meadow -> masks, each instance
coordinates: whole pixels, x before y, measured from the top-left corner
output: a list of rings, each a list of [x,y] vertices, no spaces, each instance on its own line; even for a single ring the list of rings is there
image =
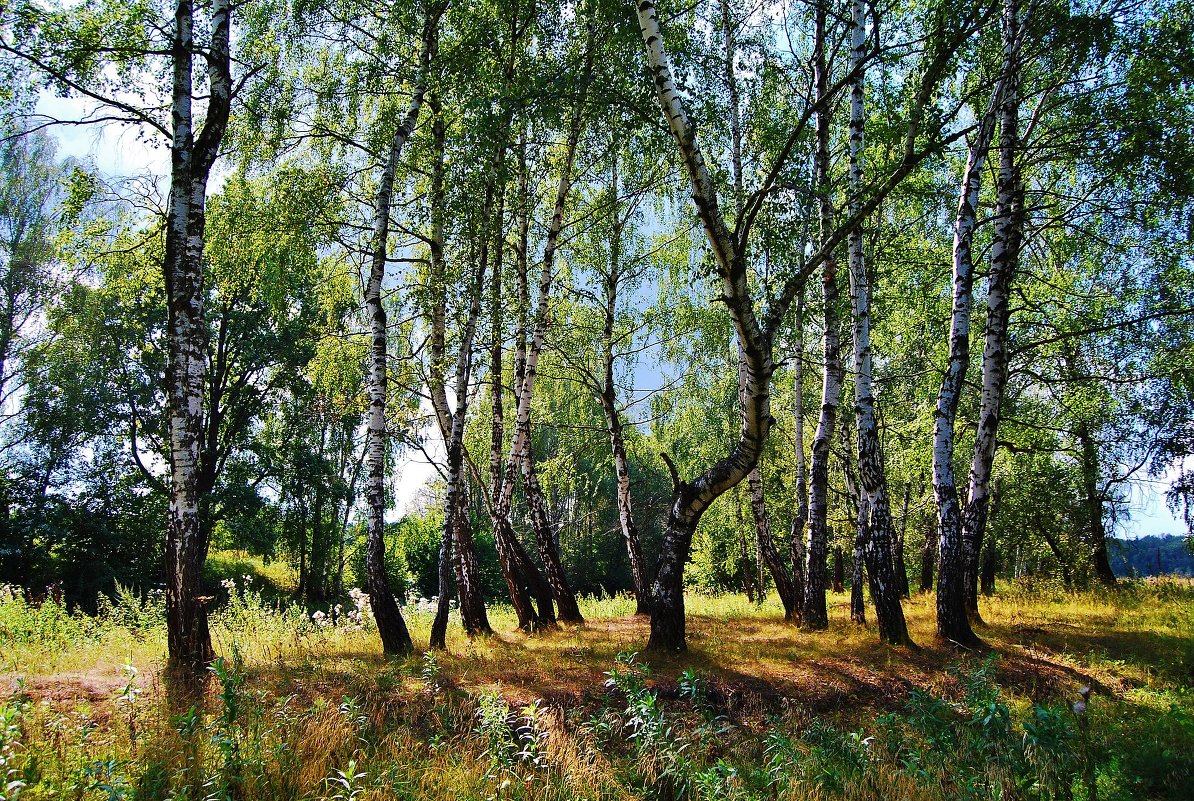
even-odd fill
[[[508,608],[491,610],[497,636],[470,641],[453,625],[447,650],[385,661],[368,615],[351,606],[315,614],[275,601],[279,576],[262,575],[243,562],[247,576],[224,576],[212,623],[220,657],[201,693],[184,701],[166,692],[165,637],[159,598],[124,592],[93,616],[72,612],[50,597],[35,605],[7,588],[0,595],[0,799],[681,799],[1190,799],[1194,789],[1194,583],[1171,580],[1125,582],[1118,590],[1066,593],[1050,586],[1006,585],[982,602],[984,654],[964,654],[935,641],[932,595],[905,602],[917,649],[892,649],[848,619],[848,597],[831,595],[831,629],[813,634],[785,625],[777,602],[755,606],[739,596],[689,597],[689,652],[666,657],[636,653],[646,641],[647,625],[626,598],[585,599],[586,624],[523,635]],[[405,608],[416,642],[427,643],[431,605],[412,599]]]

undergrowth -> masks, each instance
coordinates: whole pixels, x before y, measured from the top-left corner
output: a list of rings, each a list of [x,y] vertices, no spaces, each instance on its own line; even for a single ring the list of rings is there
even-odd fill
[[[1187,798],[1194,779],[1194,697],[1179,671],[1189,633],[1171,633],[1190,613],[1188,591],[1160,588],[1178,608],[1150,611],[1149,588],[1129,588],[1124,597],[1020,599],[1018,615],[1046,615],[1049,608],[1101,609],[1122,602],[1126,615],[1156,616],[1162,633],[1180,645],[1150,677],[1141,650],[1109,654],[1110,634],[1100,633],[1099,649],[1065,646],[1055,658],[1105,676],[1145,678],[1081,695],[1078,673],[1064,690],[1041,698],[1004,685],[1004,662],[994,656],[957,662],[928,682],[900,692],[887,708],[863,697],[833,713],[817,712],[792,696],[761,710],[742,707],[708,652],[694,652],[702,666],[648,659],[626,650],[604,656],[604,685],[569,697],[527,699],[520,688],[502,684],[510,652],[522,654],[526,670],[564,670],[561,653],[578,658],[595,637],[582,630],[504,643],[455,639],[450,650],[390,662],[350,655],[373,645],[366,619],[346,613],[317,618],[299,609],[279,607],[244,582],[232,581],[227,604],[212,617],[224,656],[211,665],[208,691],[191,704],[170,703],[155,676],[161,646],[160,599],[126,591],[93,618],[76,614],[49,598],[36,605],[10,590],[0,595],[0,629],[7,670],[23,669],[0,700],[0,800],[87,799],[366,801],[373,799],[655,799],[659,801],[850,799],[1078,801]],[[120,660],[113,643],[133,649],[102,693],[58,694],[42,667],[91,656]],[[714,599],[704,607],[706,620],[726,615],[741,627],[757,621]],[[828,642],[805,647],[854,648],[848,628]],[[319,656],[333,646],[348,652],[330,665]],[[611,620],[585,609],[594,631]],[[991,629],[1013,624],[990,613]],[[902,668],[887,666],[890,682]]]

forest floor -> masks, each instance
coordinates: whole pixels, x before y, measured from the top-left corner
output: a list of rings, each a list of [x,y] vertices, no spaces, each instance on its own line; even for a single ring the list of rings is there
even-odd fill
[[[581,732],[591,741],[612,726],[625,742],[593,748],[629,759],[582,793],[567,782],[549,784],[558,797],[676,797],[662,766],[640,771],[643,715],[667,720],[689,772],[764,770],[776,732],[807,734],[810,723],[845,732],[895,726],[923,738],[924,715],[941,717],[957,745],[978,674],[992,687],[1017,722],[1010,744],[1022,749],[1038,708],[1065,714],[1083,686],[1093,687],[1091,710],[1103,724],[1105,760],[1118,759],[1101,797],[1183,797],[1164,790],[1194,781],[1194,583],[1166,581],[1126,583],[1120,590],[1076,594],[1017,585],[982,601],[980,634],[990,647],[986,654],[964,654],[935,639],[933,595],[917,595],[904,603],[916,648],[892,648],[879,643],[873,629],[849,622],[847,596],[830,594],[830,630],[807,633],[786,624],[775,601],[758,606],[740,597],[690,597],[687,653],[628,657],[645,644],[649,627],[628,599],[590,599],[581,605],[587,622],[528,635],[516,631],[509,609],[492,609],[495,636],[469,641],[455,625],[447,653],[385,661],[374,631],[315,623],[298,610],[278,611],[254,591],[239,592],[213,618],[217,649],[231,665],[222,680],[213,679],[206,695],[207,727],[218,726],[230,691],[249,699],[263,721],[268,710],[356,710],[372,731],[402,731],[402,748],[414,748],[425,761],[427,744],[458,738],[477,766],[453,792],[467,786],[490,798],[494,776],[518,777],[525,753],[495,767],[494,745],[486,741],[486,705],[512,722],[507,739],[518,745],[518,710],[551,716],[576,751]],[[139,738],[165,742],[179,729],[176,704],[167,711],[160,671],[165,638],[150,606],[127,599],[96,618],[0,603],[0,694],[24,703],[32,741],[57,748],[56,760],[70,760],[53,732],[73,720],[136,774]],[[334,797],[328,782],[357,751],[330,743],[319,756],[305,757],[290,798]],[[1139,744],[1140,730],[1156,733],[1161,776],[1126,778],[1115,742]],[[426,642],[430,617],[415,613],[409,619],[416,642]],[[714,744],[721,739],[748,756],[738,767]],[[1070,764],[1075,791],[1082,797],[1082,772],[1074,756]],[[868,797],[849,790],[854,785],[838,782],[841,797]],[[1069,741],[1077,742],[1076,720],[1065,719]],[[1161,789],[1139,796],[1140,782]],[[636,692],[650,708],[632,708]],[[700,728],[715,720],[723,734]]]

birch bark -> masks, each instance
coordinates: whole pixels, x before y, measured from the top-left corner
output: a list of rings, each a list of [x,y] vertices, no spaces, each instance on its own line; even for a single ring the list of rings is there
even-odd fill
[[[1011,287],[1018,269],[1022,230],[1022,193],[1016,161],[1020,144],[1018,135],[1020,14],[1019,0],[1003,0],[1003,33],[1006,71],[999,104],[999,169],[994,230],[987,295],[987,320],[984,345],[979,417],[970,475],[968,497],[962,521],[962,551],[961,592],[964,611],[977,619],[977,580],[978,560],[989,507],[991,478],[1002,399],[1006,388],[1009,356],[1008,335]],[[941,604],[939,600],[939,632],[945,638],[944,625],[964,635],[966,631],[954,620],[941,621]],[[946,574],[943,563],[938,585]]]
[[[563,567],[556,538],[534,465],[531,437],[531,407],[538,363],[550,323],[550,307],[554,265],[568,196],[572,186],[572,172],[584,120],[583,108],[588,79],[593,57],[593,48],[590,42],[585,74],[571,124],[540,270],[537,304],[533,332],[528,344],[518,391],[515,428],[501,493],[498,497],[497,513],[508,519],[514,486],[514,471],[520,467],[523,475],[525,493],[536,541],[559,619],[567,622],[582,623],[583,619]]]
[[[868,527],[861,533],[868,580],[881,640],[901,646],[910,642],[901,602],[901,592],[894,574],[892,545],[894,530],[873,395],[873,364],[870,334],[870,283],[865,264],[862,229],[863,157],[865,117],[864,91],[866,44],[866,20],[863,0],[853,0],[850,64],[855,77],[851,85],[849,148],[850,174],[849,216],[856,221],[848,237],[850,288],[853,316],[855,413],[858,442],[859,495],[864,499],[865,514],[860,513],[860,524]]]
[[[937,590],[938,633],[945,639],[972,646],[978,643],[964,611],[964,560],[962,540],[961,508],[953,465],[955,450],[954,432],[960,396],[970,361],[970,332],[974,275],[972,245],[976,227],[982,172],[993,135],[1002,92],[1010,62],[1005,60],[1001,75],[969,148],[954,228],[953,263],[953,294],[948,364],[937,399],[935,414],[933,454],[933,478],[938,520],[937,540],[939,544],[941,566]],[[933,562],[927,549],[922,561],[921,590],[928,591],[932,585]]]
[[[491,354],[496,354],[490,365],[494,412],[491,434],[490,469],[491,488],[489,510],[501,569],[521,630],[531,631],[555,623],[555,612],[550,587],[518,541],[509,518],[513,489],[514,469],[507,471],[503,453],[504,433],[502,346],[503,329],[499,315],[495,313],[491,329]],[[518,405],[526,355],[525,321],[529,303],[528,262],[530,203],[525,134],[524,130],[519,133],[518,151],[519,169],[515,215],[518,222],[518,235],[515,247],[517,280],[516,329],[513,393]],[[490,308],[500,310],[502,289],[500,273],[494,275]]]
[[[193,59],[198,51],[194,39],[194,9],[192,0],[177,0],[171,46],[172,85],[171,172],[163,266],[168,308],[168,357],[166,377],[170,448],[170,494],[165,543],[167,633],[169,665],[187,675],[202,676],[214,654],[201,588],[201,575],[208,549],[207,527],[203,523],[205,499],[200,482],[207,333],[204,315],[204,275],[203,252],[207,182],[228,122],[232,93],[230,46],[231,11],[229,0],[212,0],[209,41],[206,55],[209,95],[205,119],[199,134],[195,133],[192,103],[194,88]]]
[[[698,213],[710,242],[722,288],[722,300],[726,302],[745,355],[745,381],[747,402],[743,408],[740,437],[730,453],[690,482],[682,480],[669,457],[664,457],[672,477],[673,492],[652,587],[653,607],[648,649],[679,651],[686,650],[683,586],[683,569],[698,521],[711,502],[745,478],[757,462],[770,426],[770,380],[774,369],[770,342],[755,317],[743,253],[719,209],[716,190],[674,80],[653,1],[642,0],[635,7],[660,105],[684,163]]]
[[[454,387],[455,407],[449,405],[446,388],[446,330],[448,277],[443,240],[445,160],[445,126],[439,105],[433,97],[429,104],[435,113],[432,127],[435,153],[431,179],[431,226],[430,247],[431,277],[434,293],[430,350],[431,359],[429,389],[445,448],[447,473],[445,511],[438,568],[439,590],[437,609],[430,636],[430,648],[445,648],[452,573],[455,579],[463,627],[469,636],[492,633],[482,594],[479,566],[468,515],[467,479],[464,473],[464,432],[472,374],[474,338],[478,322],[488,256],[485,248],[481,248],[467,296],[468,306],[455,363]],[[487,215],[483,214],[481,237],[487,237]],[[492,186],[486,196],[492,198]]]
[[[385,457],[388,435],[386,421],[388,377],[387,316],[382,299],[382,284],[387,256],[392,196],[397,168],[403,149],[416,124],[423,103],[438,34],[438,14],[429,13],[424,25],[419,57],[419,69],[413,93],[405,114],[391,137],[387,159],[380,177],[376,195],[371,245],[371,264],[365,294],[365,304],[370,323],[371,341],[367,389],[369,399],[366,495],[368,514],[366,549],[366,571],[371,604],[385,654],[406,654],[414,648],[400,608],[390,589],[385,570],[384,515],[385,503]]]
[[[828,476],[830,451],[844,376],[839,353],[837,306],[840,292],[836,276],[836,259],[828,252],[823,263],[822,302],[824,330],[822,346],[823,361],[822,394],[818,423],[812,444],[808,510],[809,523],[803,616],[803,626],[821,631],[829,626],[825,597],[828,538]],[[819,108],[815,120],[816,148],[814,162],[814,184],[817,192],[821,237],[823,244],[832,228],[833,213],[829,182],[829,131],[831,112],[828,108],[828,69],[826,61],[827,14],[826,3],[817,3],[815,13],[814,72],[815,98]]]

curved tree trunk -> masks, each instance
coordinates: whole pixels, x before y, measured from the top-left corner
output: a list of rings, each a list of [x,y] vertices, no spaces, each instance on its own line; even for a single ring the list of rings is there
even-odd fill
[[[530,413],[538,362],[550,321],[550,291],[553,279],[554,262],[562,229],[565,205],[572,186],[572,171],[584,119],[583,110],[585,92],[583,88],[575,109],[545,246],[539,285],[539,296],[534,330],[529,345],[518,401],[512,456],[518,459],[521,468],[527,505],[540,556],[555,603],[558,620],[572,623],[583,623],[583,619],[563,567],[556,535],[534,465],[533,444],[530,429]],[[593,56],[591,43],[588,59],[590,69]],[[587,83],[589,68],[584,76]]]
[[[504,334],[502,322],[502,274],[496,270],[491,287],[490,380],[493,410],[490,451],[490,490],[488,506],[500,568],[521,630],[532,631],[555,623],[555,614],[550,588],[517,539],[509,518],[510,501],[512,497],[514,470],[508,470],[504,453],[504,419],[502,342]],[[527,281],[527,263],[529,243],[529,181],[526,159],[525,131],[522,131],[518,142],[519,170],[515,216],[518,221],[518,236],[515,250],[518,281],[516,339],[513,390],[516,405],[519,399],[526,357],[525,318],[529,304],[529,289]]]
[[[716,191],[671,72],[654,4],[649,0],[642,0],[635,9],[655,81],[656,93],[691,182],[695,204],[713,250],[725,302],[744,350],[746,401],[743,407],[740,437],[730,453],[690,482],[682,480],[670,459],[665,457],[673,481],[673,492],[652,590],[653,604],[649,649],[676,651],[686,650],[683,589],[683,566],[688,557],[696,525],[709,504],[748,475],[760,456],[770,425],[770,382],[774,369],[770,338],[755,316],[745,261],[736,238],[731,234],[720,211]]]
[[[457,354],[454,381],[455,409],[449,406],[445,381],[446,348],[447,286],[449,282],[443,246],[443,221],[445,213],[445,129],[438,102],[431,103],[436,115],[433,124],[435,151],[431,180],[431,234],[430,239],[432,294],[429,390],[446,451],[447,471],[444,518],[439,561],[439,589],[437,608],[430,635],[430,648],[445,648],[451,589],[450,565],[454,576],[463,627],[469,636],[492,633],[483,599],[479,568],[469,515],[464,467],[464,437],[473,358],[473,343],[478,322],[488,256],[486,246],[481,248],[468,295],[469,304]],[[488,240],[488,213],[491,203],[486,202],[480,234],[484,241]],[[493,185],[487,190],[487,201],[492,200]]]
[[[531,404],[539,359],[550,323],[550,305],[554,263],[561,233],[566,202],[572,186],[572,172],[584,120],[585,97],[594,55],[594,44],[590,38],[581,90],[576,100],[550,224],[548,229],[539,280],[537,304],[533,332],[527,345],[525,361],[521,365],[521,374],[515,376],[517,405],[514,434],[500,492],[495,500],[495,514],[509,519],[516,469],[521,467],[527,503],[536,540],[560,620],[576,623],[584,622],[574,594],[569,586],[559,553],[558,545],[534,467],[531,433]]]

